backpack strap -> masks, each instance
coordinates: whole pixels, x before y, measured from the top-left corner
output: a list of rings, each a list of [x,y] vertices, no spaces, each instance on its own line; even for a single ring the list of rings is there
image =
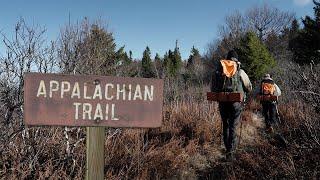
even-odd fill
[[[232,84],[233,82],[233,91],[236,92],[238,91],[239,81],[240,73],[239,75],[239,70],[237,70],[237,71],[233,78],[232,77],[233,81]]]

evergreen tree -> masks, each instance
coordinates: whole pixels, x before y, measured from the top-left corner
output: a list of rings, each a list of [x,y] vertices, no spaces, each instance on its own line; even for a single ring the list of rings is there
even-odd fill
[[[184,76],[186,82],[189,81],[193,83],[194,84],[202,84],[204,75],[204,68],[205,68],[200,54],[198,49],[197,49],[193,46],[191,50],[190,55],[187,62],[186,69]]]
[[[258,80],[274,66],[275,66],[275,61],[266,47],[260,40],[254,32],[249,32],[241,39],[240,43],[240,47],[237,50],[239,55],[239,59],[250,78],[254,80]]]
[[[169,76],[174,77],[176,77],[179,71],[182,64],[182,61],[179,49],[176,40],[176,46],[174,51],[169,50],[168,53],[167,57],[165,57],[166,62],[165,62]]]
[[[142,71],[142,77],[149,78],[150,78],[154,77],[154,73],[152,69],[151,52],[148,46],[147,46],[143,53],[142,63],[141,61],[142,68],[141,73]]]
[[[129,54],[129,58],[131,62],[133,60],[132,55],[132,51],[130,49]]]
[[[291,40],[289,44],[290,49],[294,54],[293,60],[302,65],[302,64],[306,64],[312,62],[316,63],[316,64],[320,63],[320,3],[313,1],[315,5],[314,10],[314,19],[309,16],[306,16],[302,21],[304,27],[300,30],[297,33]]]
[[[124,51],[125,46],[122,46],[116,53],[116,58],[118,61],[119,65],[127,65],[131,63],[133,61],[128,57],[127,52]]]
[[[155,56],[155,61],[161,61],[161,60],[160,56],[157,52]]]
[[[175,77],[176,75],[176,69],[175,65],[177,65],[176,61],[175,63],[175,59],[174,52],[170,50],[168,51],[167,64],[167,71],[169,76],[171,77]]]
[[[163,64],[164,74],[167,76],[169,76],[169,72],[171,61],[169,57],[169,52],[166,52],[163,58]]]
[[[182,60],[180,52],[178,47],[177,40],[176,42],[176,46],[174,50],[175,51],[173,51],[169,49],[169,51],[165,53],[163,60],[163,65],[165,69],[167,77],[168,76],[173,77],[177,77],[179,71],[182,65]]]
[[[187,67],[189,67],[195,63],[194,60],[195,59],[201,57],[201,56],[198,49],[193,46],[191,50],[190,55],[187,62]]]
[[[116,52],[116,45],[112,33],[109,32],[104,28],[97,24],[92,24],[90,30],[81,43],[77,44],[78,48],[76,52],[79,52],[79,54],[75,54],[79,60],[79,63],[77,69],[79,73],[97,74],[104,75],[116,75],[116,69],[118,65],[118,56],[117,54],[121,52],[123,48]]]
[[[157,52],[154,59],[154,64],[157,77],[157,78],[161,78],[163,74],[163,64],[162,59],[161,59],[159,54]]]
[[[178,71],[179,71],[182,64],[182,60],[178,45],[178,41],[176,41],[176,45],[175,49],[173,53],[174,57],[172,61],[173,67],[174,67],[174,71],[175,75],[176,75]]]
[[[291,36],[295,36],[298,32],[300,28],[300,26],[297,19],[294,19],[292,22],[290,30],[290,34]]]

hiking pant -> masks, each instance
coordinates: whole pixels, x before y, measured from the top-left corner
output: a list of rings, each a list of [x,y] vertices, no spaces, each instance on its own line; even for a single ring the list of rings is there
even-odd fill
[[[262,113],[264,117],[266,125],[266,128],[268,128],[274,125],[277,121],[277,111],[276,102],[264,102],[260,103],[262,104],[263,111]]]
[[[236,128],[240,121],[240,117],[242,110],[242,104],[239,102],[219,102],[219,107],[221,118],[223,122],[223,139],[227,152],[231,152],[235,149],[236,145],[237,138],[236,135]]]

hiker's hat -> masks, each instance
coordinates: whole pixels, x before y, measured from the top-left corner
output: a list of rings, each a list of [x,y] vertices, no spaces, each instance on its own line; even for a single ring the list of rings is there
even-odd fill
[[[229,60],[233,60],[234,61],[239,62],[238,57],[238,55],[235,50],[230,50],[227,55],[227,59]]]
[[[265,74],[263,78],[265,80],[272,80],[271,75],[269,74]]]

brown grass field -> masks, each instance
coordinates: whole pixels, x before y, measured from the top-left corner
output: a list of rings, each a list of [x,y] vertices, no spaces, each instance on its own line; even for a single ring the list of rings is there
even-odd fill
[[[239,125],[238,132],[240,143],[236,152],[236,159],[232,162],[224,162],[224,149],[221,138],[221,122],[216,103],[210,103],[204,99],[203,93],[199,93],[202,98],[193,98],[165,103],[163,114],[163,124],[161,128],[153,129],[124,129],[106,128],[105,151],[105,179],[318,179],[320,175],[319,131],[319,124],[314,112],[311,108],[299,101],[293,101],[289,104],[280,104],[279,109],[282,122],[278,130],[286,138],[289,143],[287,147],[283,147],[275,138],[265,133],[263,120],[259,112],[260,106],[257,102],[251,103],[242,115],[242,125]],[[86,149],[85,142],[85,128],[37,127],[21,128],[21,122],[16,120],[12,127],[1,126],[1,131],[5,132],[1,138],[0,149],[1,153],[0,162],[0,179],[83,179],[85,174]]]

